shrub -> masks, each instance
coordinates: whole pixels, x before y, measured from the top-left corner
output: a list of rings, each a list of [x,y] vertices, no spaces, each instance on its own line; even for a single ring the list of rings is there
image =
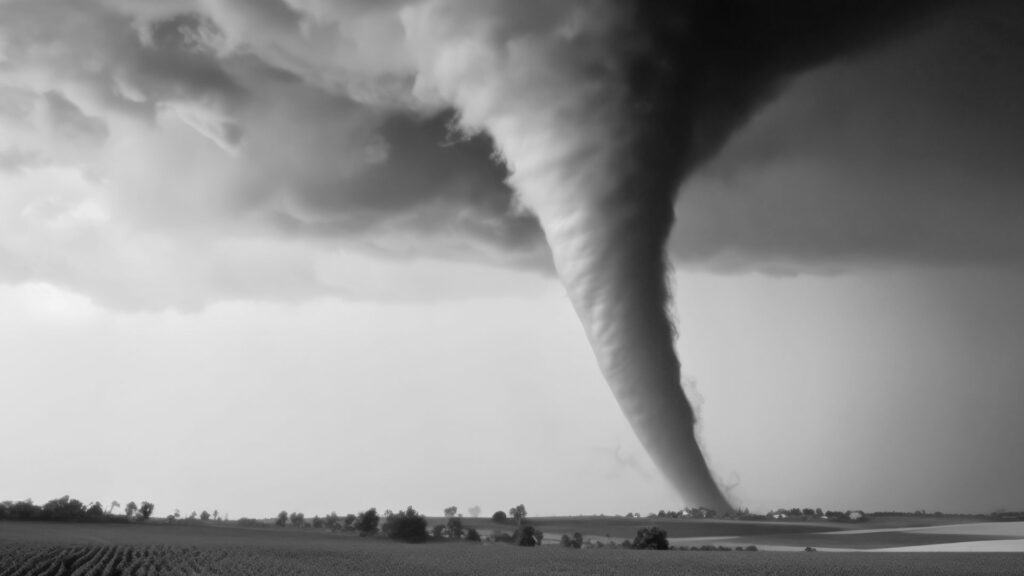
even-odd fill
[[[563,547],[573,548],[578,549],[582,547],[583,543],[583,537],[581,533],[577,532],[570,537],[568,534],[563,534],[561,538],[560,542]]]
[[[499,510],[492,515],[492,521],[499,523],[503,523],[507,522],[507,516],[505,512]]]
[[[386,536],[390,538],[407,542],[423,542],[428,538],[426,517],[420,514],[410,505],[406,510],[388,516],[383,526],[383,531]]]
[[[465,539],[471,542],[481,542],[481,537],[478,531],[474,528],[471,528],[467,531]]]
[[[512,539],[514,543],[520,546],[535,546],[541,543],[543,538],[543,534],[535,529],[532,525],[525,525],[519,527],[512,536]]]
[[[651,549],[664,550],[668,549],[667,535],[666,531],[656,526],[640,528],[631,546],[635,549]]]

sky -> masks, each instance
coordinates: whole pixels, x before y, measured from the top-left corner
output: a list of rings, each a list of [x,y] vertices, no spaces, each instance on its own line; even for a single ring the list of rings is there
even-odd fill
[[[66,494],[88,501],[152,501],[158,515],[215,509],[232,517],[414,507],[434,515],[451,505],[490,512],[523,503],[532,514],[651,512],[687,504],[648,455],[604,379],[602,353],[565,253],[559,210],[587,202],[570,194],[545,196],[548,159],[574,158],[572,144],[614,133],[616,110],[565,124],[552,99],[587,85],[587,54],[606,54],[582,42],[560,52],[562,35],[606,39],[600,2],[463,4],[453,1],[198,0],[193,2],[9,0],[0,3],[0,386],[1,499],[45,501]],[[1024,147],[1024,10],[1015,2],[980,2],[916,14],[914,23],[885,38],[796,65],[715,141],[678,186],[668,253],[676,350],[710,470],[735,505],[758,510],[794,506],[833,509],[978,511],[1024,508],[1024,360],[1024,168],[1019,159]],[[538,140],[525,128],[549,122],[560,130]]]

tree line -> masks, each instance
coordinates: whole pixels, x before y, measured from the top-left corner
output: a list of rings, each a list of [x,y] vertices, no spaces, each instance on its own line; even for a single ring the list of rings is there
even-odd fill
[[[92,521],[96,522],[111,521],[129,522],[134,521],[147,521],[152,515],[155,506],[150,502],[144,501],[140,504],[131,501],[122,508],[120,502],[114,501],[105,509],[99,501],[86,504],[65,494],[65,496],[51,500],[42,505],[37,505],[30,499],[15,502],[9,501],[0,502],[0,520],[57,521]],[[123,510],[121,514],[115,513],[115,510]]]
[[[278,527],[325,529],[335,532],[349,531],[363,537],[382,536],[407,542],[425,542],[429,540],[465,540],[471,542],[481,542],[485,540],[476,528],[466,528],[456,506],[444,508],[444,522],[430,526],[426,516],[410,506],[406,509],[395,512],[387,510],[381,515],[374,506],[357,514],[339,515],[333,512],[323,517],[315,516],[310,520],[302,513],[283,510],[274,518],[272,525]],[[522,524],[527,515],[525,506],[521,504],[510,509],[507,515],[502,511],[496,512],[491,518],[503,524],[511,519],[518,525],[512,534],[497,532],[488,539],[500,542],[510,542],[525,546],[539,545],[544,535],[532,526]],[[246,527],[268,527],[268,522],[242,517],[237,521],[238,525]],[[472,517],[479,517],[480,507],[473,506],[469,510]]]

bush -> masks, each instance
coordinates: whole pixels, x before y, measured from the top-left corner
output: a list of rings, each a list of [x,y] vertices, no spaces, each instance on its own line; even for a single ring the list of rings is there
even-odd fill
[[[499,523],[503,523],[507,522],[508,517],[504,511],[499,510],[492,515],[492,521]]]
[[[754,545],[749,545],[743,550],[747,551],[754,552],[758,551],[758,548]]]
[[[390,538],[407,542],[424,542],[428,538],[426,517],[420,514],[410,505],[405,511],[401,511],[388,517],[384,523],[383,527],[383,531],[386,536]]]
[[[512,541],[519,546],[535,546],[540,544],[543,538],[543,534],[535,529],[532,525],[525,525],[519,527],[512,536]]]
[[[583,537],[581,533],[577,532],[570,537],[568,534],[563,534],[560,541],[561,545],[564,547],[579,549],[583,546]]]
[[[637,549],[647,549],[668,550],[668,544],[666,531],[656,526],[640,528],[632,544],[632,548]]]
[[[465,539],[471,542],[481,542],[481,536],[475,528],[471,528],[467,531]]]

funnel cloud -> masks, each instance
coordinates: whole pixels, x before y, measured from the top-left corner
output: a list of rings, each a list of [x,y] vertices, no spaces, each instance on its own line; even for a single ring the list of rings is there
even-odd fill
[[[791,75],[807,67],[879,41],[924,15],[912,2],[892,8],[877,2],[762,2],[733,1],[559,3],[556,9],[539,2],[487,3],[436,2],[408,11],[405,22],[422,49],[417,93],[454,105],[466,130],[488,132],[511,169],[510,182],[544,229],[559,275],[584,326],[604,376],[623,411],[644,446],[686,503],[724,510],[731,508],[708,468],[694,432],[695,416],[680,384],[680,365],[674,350],[674,326],[666,310],[669,300],[665,246],[673,224],[676,191],[688,172],[716,152],[730,134]],[[516,29],[531,13],[545,15],[547,29]]]

